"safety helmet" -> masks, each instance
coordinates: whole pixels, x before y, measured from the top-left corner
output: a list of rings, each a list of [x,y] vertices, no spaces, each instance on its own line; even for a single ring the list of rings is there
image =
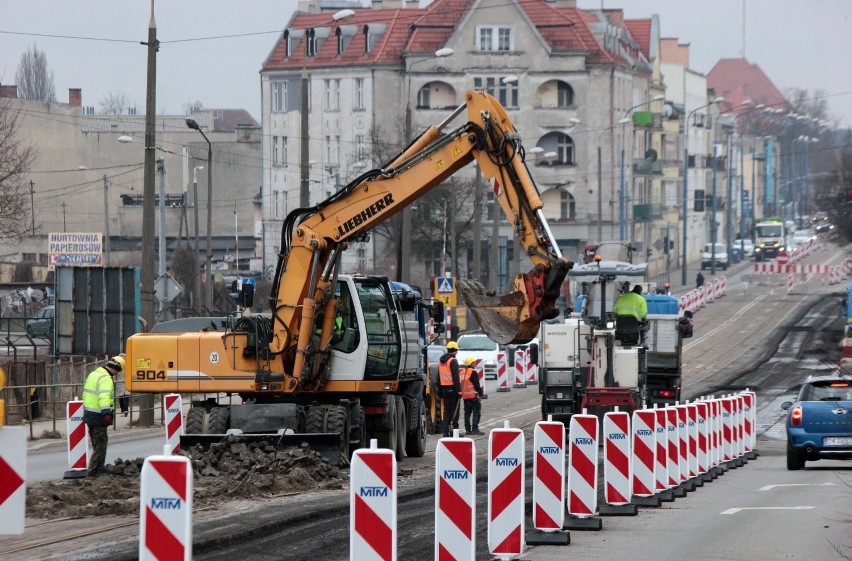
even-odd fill
[[[111,358],[107,361],[106,366],[118,372],[123,371],[125,366],[125,359],[123,355],[116,355]]]
[[[464,362],[466,366],[469,366],[475,362],[475,359],[472,357],[467,357]]]
[[[458,351],[459,349],[459,344],[454,341],[452,341],[448,343],[446,347],[448,351]]]

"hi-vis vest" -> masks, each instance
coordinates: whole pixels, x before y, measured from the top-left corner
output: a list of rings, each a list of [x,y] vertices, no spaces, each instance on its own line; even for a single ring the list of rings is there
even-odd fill
[[[452,387],[454,386],[451,368],[451,361],[456,361],[455,357],[450,357],[447,361],[443,363],[439,363],[440,385],[447,387]]]
[[[89,374],[85,382],[83,392],[83,402],[84,410],[96,413],[100,413],[104,409],[112,410],[114,403],[114,383],[110,374],[104,367],[99,367]]]
[[[647,315],[647,304],[644,298],[640,295],[633,292],[628,292],[619,297],[612,309],[614,315],[626,315],[635,317],[638,321],[644,319]]]
[[[471,399],[475,398],[477,394],[472,381],[471,377],[477,375],[476,370],[471,367],[463,369],[460,375],[462,387],[462,399]]]

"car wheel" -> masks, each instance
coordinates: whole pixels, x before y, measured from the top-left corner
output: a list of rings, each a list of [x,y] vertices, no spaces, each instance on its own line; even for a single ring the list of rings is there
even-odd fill
[[[787,469],[791,471],[799,470],[803,468],[805,464],[805,460],[803,455],[795,451],[792,447],[788,446],[787,449]]]

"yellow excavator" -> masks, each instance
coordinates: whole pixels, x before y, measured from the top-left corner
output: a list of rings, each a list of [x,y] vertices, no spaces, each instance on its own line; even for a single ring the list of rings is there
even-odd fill
[[[515,276],[513,292],[500,297],[477,282],[461,281],[458,288],[485,333],[500,343],[526,343],[537,335],[540,322],[557,316],[556,300],[572,262],[563,258],[543,214],[541,199],[524,160],[524,148],[505,110],[493,96],[481,91],[468,91],[462,104],[441,124],[430,127],[387,165],[366,172],[319,204],[294,210],[285,218],[269,313],[234,317],[225,332],[139,333],[127,339],[126,384],[131,392],[239,395],[239,403],[220,404],[217,400],[194,402],[187,415],[182,446],[214,442],[227,432],[246,438],[274,439],[281,446],[304,442],[320,447],[330,442],[345,457],[375,437],[381,446],[394,449],[398,457],[424,455],[427,421],[424,406],[424,326],[430,318],[442,318],[441,306],[428,303],[410,287],[382,278],[341,272],[341,253],[352,243],[476,159],[533,265],[529,272]],[[449,124],[467,110],[467,122],[449,131]]]

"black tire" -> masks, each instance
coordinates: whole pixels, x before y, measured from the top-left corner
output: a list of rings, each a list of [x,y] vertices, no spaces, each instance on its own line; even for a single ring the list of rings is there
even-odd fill
[[[803,468],[805,464],[804,456],[796,452],[792,447],[788,446],[787,449],[787,469],[791,471],[799,470]]]
[[[188,412],[186,417],[185,434],[204,434],[204,423],[206,412],[204,408],[200,407],[191,407]]]
[[[338,434],[340,435],[340,443],[341,457],[347,460],[350,456],[348,409],[342,406],[330,406],[326,418],[326,424],[324,432]]]
[[[210,410],[208,425],[208,430],[210,434],[225,434],[230,426],[230,410],[226,407],[216,407]]]
[[[407,444],[407,436],[406,413],[404,398],[400,397],[396,397],[396,429],[397,441],[395,451],[397,461],[404,460]]]
[[[418,408],[416,425],[413,430],[409,432],[406,447],[406,454],[410,457],[424,457],[426,446],[427,428],[425,407],[424,403],[417,401],[416,406]]]
[[[367,448],[369,444],[367,436],[365,416],[362,405],[358,404],[353,407],[353,416],[360,421],[359,422],[357,427],[350,425],[350,445],[349,450],[351,459],[352,454],[358,449]]]
[[[321,406],[318,405],[310,407],[306,416],[306,427],[305,432],[311,434],[321,433],[325,432],[326,406]]]
[[[396,409],[396,400],[394,396],[389,396],[387,406],[386,416],[390,429],[386,431],[382,430],[377,431],[375,435],[377,440],[377,444],[379,448],[389,449],[395,451],[398,439],[396,433],[397,422]]]

